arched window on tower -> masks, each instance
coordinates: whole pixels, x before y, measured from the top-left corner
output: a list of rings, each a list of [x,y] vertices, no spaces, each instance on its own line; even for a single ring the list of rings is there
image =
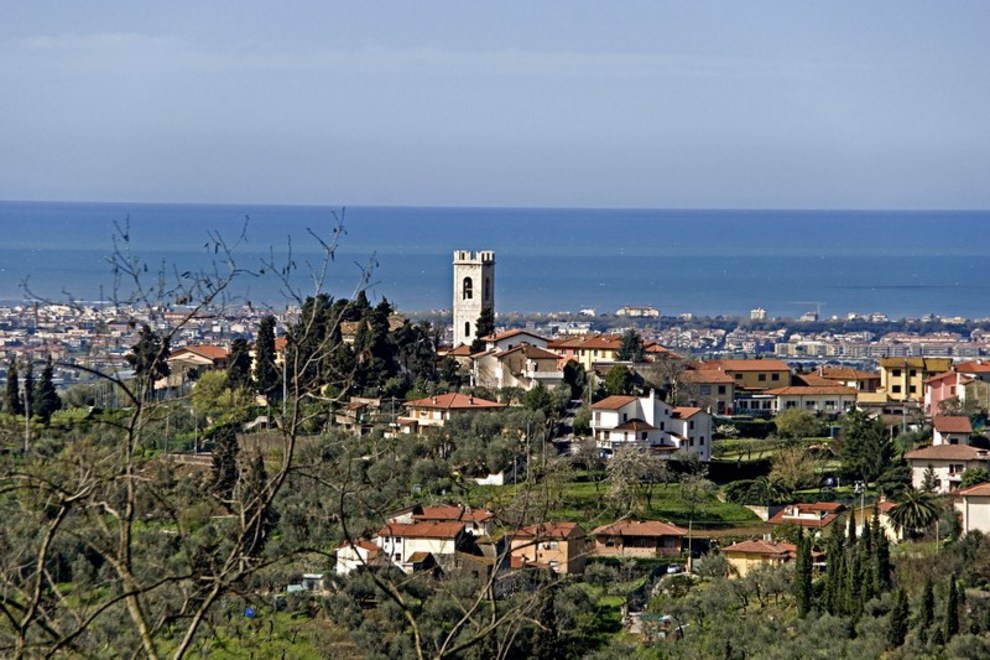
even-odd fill
[[[462,294],[464,300],[469,300],[473,298],[473,280],[469,277],[465,277],[463,281]]]
[[[465,326],[464,333],[466,337],[470,338],[471,336],[471,326],[470,322],[465,322]]]
[[[483,287],[483,300],[488,303],[491,299],[491,281],[489,277],[485,277]]]

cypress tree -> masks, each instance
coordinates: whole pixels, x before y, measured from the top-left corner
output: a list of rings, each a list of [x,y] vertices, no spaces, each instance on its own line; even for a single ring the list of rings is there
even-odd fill
[[[903,588],[899,588],[896,594],[894,606],[890,614],[887,636],[888,646],[891,649],[900,647],[904,642],[908,630],[909,606],[906,594]]]
[[[278,517],[268,501],[270,494],[270,486],[262,455],[258,453],[252,462],[247,474],[243,476],[241,489],[242,523],[245,535],[244,554],[253,558],[261,553],[269,535],[276,523]]]
[[[138,377],[145,398],[153,398],[155,381],[168,376],[170,372],[167,360],[170,350],[168,338],[159,336],[148,324],[143,324],[138,337],[138,341],[132,347],[132,352],[125,357]]]
[[[20,416],[24,414],[24,408],[19,386],[19,379],[16,362],[12,359],[8,361],[7,370],[5,401],[5,409],[8,414]]]
[[[33,412],[45,425],[49,424],[52,415],[62,407],[61,401],[55,388],[53,380],[54,376],[53,360],[49,355],[32,399],[35,408]]]
[[[29,416],[34,416],[36,411],[36,403],[34,399],[35,389],[33,373],[33,363],[28,359],[25,364],[25,370],[23,380],[23,389],[26,402],[24,413]]]
[[[848,542],[847,544],[850,548],[855,546],[857,541],[855,518],[855,512],[851,510],[847,522],[847,538]]]
[[[279,390],[281,383],[280,375],[275,361],[276,355],[274,327],[275,329],[275,318],[269,314],[260,321],[256,340],[255,385],[258,394],[265,396],[270,404],[279,398]]]
[[[948,592],[946,602],[946,608],[944,622],[944,638],[946,642],[950,641],[959,631],[960,627],[959,612],[959,595],[956,584],[956,575],[949,575]]]
[[[484,350],[485,343],[481,338],[494,334],[495,328],[495,320],[494,311],[491,306],[485,306],[482,310],[476,322],[475,330],[476,332],[475,337],[471,345],[471,351],[474,353]]]
[[[799,528],[797,543],[797,554],[795,565],[794,587],[798,610],[798,616],[803,619],[811,611],[813,590],[812,585],[812,560],[810,547],[811,543],[810,538],[804,535],[803,530]]]
[[[874,575],[874,579],[875,589],[878,594],[883,592],[890,588],[891,582],[891,573],[892,569],[891,564],[889,542],[885,534],[882,531],[877,538],[875,546]]]
[[[932,579],[928,577],[925,582],[922,594],[919,613],[919,632],[924,640],[934,620],[934,596]]]
[[[824,609],[831,614],[836,615],[842,611],[841,598],[843,594],[843,577],[845,573],[845,544],[844,531],[840,525],[836,524],[832,527],[827,553],[828,571],[826,578],[824,600]]]
[[[214,430],[213,435],[214,447],[212,453],[211,484],[211,491],[221,499],[227,501],[231,499],[238,477],[237,457],[239,448],[235,430],[233,426],[225,425]]]
[[[231,388],[237,388],[252,389],[251,362],[248,343],[245,339],[239,338],[232,342],[227,371],[228,377],[228,382]]]

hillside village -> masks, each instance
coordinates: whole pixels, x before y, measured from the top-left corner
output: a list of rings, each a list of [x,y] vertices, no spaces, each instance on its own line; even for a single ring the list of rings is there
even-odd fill
[[[875,341],[869,333],[822,333],[657,329],[651,308],[625,307],[616,316],[637,321],[606,332],[577,332],[563,323],[546,335],[538,326],[501,327],[495,314],[494,253],[459,251],[454,254],[453,328],[446,330],[402,316],[385,301],[313,299],[281,316],[253,310],[214,314],[52,305],[0,309],[0,340],[7,384],[4,426],[8,451],[47,442],[110,411],[152,400],[167,420],[142,452],[177,479],[204,480],[221,499],[235,497],[250,470],[322,467],[317,453],[323,438],[335,439],[367,467],[358,490],[367,500],[343,500],[319,525],[271,494],[283,517],[263,535],[305,537],[325,554],[294,551],[264,591],[265,597],[338,600],[362,579],[366,612],[395,597],[393,575],[428,580],[436,591],[462,577],[480,580],[493,603],[540,591],[545,572],[574,582],[597,616],[581,625],[600,647],[631,642],[634,648],[691,639],[676,580],[763,580],[774,570],[786,571],[785,592],[802,618],[812,609],[859,618],[826,590],[853,588],[835,576],[858,542],[870,547],[859,561],[876,564],[876,584],[861,599],[894,597],[893,556],[922,542],[941,548],[973,533],[990,535],[990,439],[986,434],[990,389],[987,329],[929,335],[893,332]],[[61,405],[25,426],[38,385],[24,383],[24,373],[50,357],[55,366],[41,376],[61,388]],[[339,460],[321,485],[304,496],[287,476],[285,497],[332,498]],[[289,431],[289,407],[303,420],[290,429],[299,454],[284,454],[278,436]],[[383,446],[394,454],[382,473],[373,471]],[[329,616],[335,624],[356,634],[355,622]],[[91,380],[91,373],[114,374],[114,383]],[[969,601],[990,613],[983,592]],[[946,645],[925,634],[918,644]],[[626,585],[610,596],[609,582]],[[543,633],[527,627],[530,641]]]

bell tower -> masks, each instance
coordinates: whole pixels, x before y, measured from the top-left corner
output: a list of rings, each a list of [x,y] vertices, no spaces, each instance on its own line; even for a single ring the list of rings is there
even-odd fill
[[[495,256],[493,251],[476,251],[458,250],[453,253],[453,343],[455,347],[472,343],[476,336],[476,322],[484,308],[489,307],[494,310]]]

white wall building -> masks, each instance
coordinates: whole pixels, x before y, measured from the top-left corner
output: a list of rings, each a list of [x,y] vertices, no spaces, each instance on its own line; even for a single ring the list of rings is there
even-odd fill
[[[695,452],[702,460],[710,460],[712,427],[711,415],[698,408],[673,407],[660,400],[652,393],[644,397],[618,395],[610,396],[592,405],[592,431],[598,447],[609,454],[624,445],[638,446],[666,453],[671,453],[683,449]]]

